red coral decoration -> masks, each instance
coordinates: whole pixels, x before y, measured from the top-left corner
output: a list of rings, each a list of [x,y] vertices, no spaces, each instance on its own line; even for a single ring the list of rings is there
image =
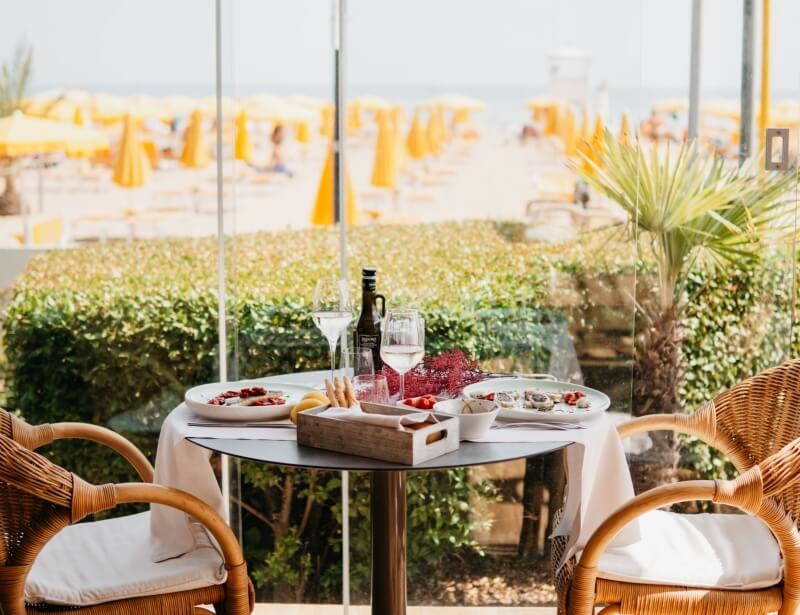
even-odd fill
[[[480,369],[475,361],[471,359],[460,349],[453,349],[436,356],[426,355],[418,365],[405,375],[404,388],[405,397],[415,397],[427,394],[446,397],[455,397],[467,386],[484,379],[489,375]],[[399,392],[399,374],[386,365],[382,372],[387,378],[390,394],[395,394]]]

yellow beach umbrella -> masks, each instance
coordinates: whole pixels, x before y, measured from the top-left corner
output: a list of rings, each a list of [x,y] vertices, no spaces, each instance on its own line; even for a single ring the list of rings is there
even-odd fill
[[[206,138],[203,123],[203,114],[199,109],[195,109],[191,114],[188,126],[186,130],[184,141],[184,148],[180,160],[186,166],[192,168],[205,168],[211,162],[210,153],[206,142]]]
[[[426,129],[426,133],[429,152],[435,156],[438,156],[441,152],[443,144],[443,136],[440,129],[439,116],[435,109],[429,112],[429,117]]]
[[[426,131],[423,126],[421,118],[421,111],[416,108],[406,141],[409,155],[414,159],[418,160],[424,158],[430,151]]]
[[[568,107],[566,111],[565,118],[563,124],[563,131],[562,135],[564,146],[564,155],[571,157],[576,156],[578,152],[579,138],[578,129],[576,125],[575,116],[572,108]]]
[[[30,117],[17,110],[11,115],[0,119],[0,156],[14,157],[55,152],[64,152],[68,154],[74,154],[105,149],[109,147],[109,138],[101,132],[86,128],[76,126],[70,122]]]
[[[600,162],[600,153],[604,147],[604,123],[602,117],[598,114],[595,119],[594,130],[586,154],[587,158],[599,166]],[[583,169],[590,173],[595,171],[594,167],[590,164],[588,160],[584,160]]]
[[[465,125],[470,123],[471,119],[471,113],[470,109],[461,108],[463,109],[455,109],[453,116],[452,123],[454,126],[461,125]]]
[[[320,181],[314,206],[312,211],[311,222],[315,225],[333,225],[335,220],[334,209],[334,194],[333,149],[329,147],[328,152]],[[346,223],[351,225],[356,223],[356,204],[349,173],[345,172],[345,217]]]
[[[335,120],[334,115],[334,105],[328,104],[321,109],[321,117],[320,134],[330,140],[334,134],[334,124]]]
[[[437,117],[437,123],[441,141],[444,144],[450,142],[451,136],[446,120],[444,106],[438,105],[435,109],[435,113]]]
[[[391,112],[384,110],[379,110],[376,115],[378,127],[371,179],[371,184],[377,187],[394,188],[396,184],[397,164],[395,133]]]
[[[449,94],[435,98],[431,104],[437,104],[454,111],[464,110],[465,111],[484,111],[487,107],[485,103],[477,98],[456,94]]]
[[[402,137],[402,129],[405,119],[405,109],[400,105],[393,107],[391,114],[391,124],[394,135],[393,137],[395,146],[396,167],[398,172],[403,170],[407,167],[408,157],[406,140]]]
[[[246,112],[241,111],[236,117],[235,124],[236,130],[234,152],[234,159],[249,163],[252,158],[252,146],[248,128],[248,121]]]
[[[393,106],[387,99],[377,96],[371,95],[367,95],[356,98],[351,102],[363,110],[376,112],[383,110],[389,109]]]
[[[631,141],[630,126],[629,119],[627,113],[623,113],[621,119],[618,141],[623,144],[629,145]]]
[[[75,107],[72,120],[74,125],[82,127],[86,126],[88,122],[83,108],[78,106],[79,107]]]
[[[149,158],[143,146],[138,137],[136,123],[132,116],[128,116],[125,120],[122,136],[119,142],[113,170],[113,180],[118,186],[126,188],[134,188],[142,186],[149,181],[151,170]]]
[[[309,122],[305,121],[299,121],[295,123],[295,138],[298,143],[309,144],[312,140],[312,135],[310,127]]]
[[[352,133],[361,129],[364,124],[360,105],[356,102],[352,102],[347,105],[346,128],[348,133]]]

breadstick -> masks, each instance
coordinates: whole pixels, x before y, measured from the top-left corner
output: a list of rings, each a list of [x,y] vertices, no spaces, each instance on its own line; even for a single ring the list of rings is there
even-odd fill
[[[352,385],[352,383],[348,377],[344,377],[344,381],[345,397],[349,407],[354,406],[357,402]]]
[[[347,402],[345,398],[344,392],[344,388],[341,383],[338,377],[335,377],[334,380],[335,391],[337,400],[341,407],[348,407]]]
[[[335,389],[332,383],[327,379],[325,379],[326,393],[329,399],[332,406],[337,406],[338,402]]]

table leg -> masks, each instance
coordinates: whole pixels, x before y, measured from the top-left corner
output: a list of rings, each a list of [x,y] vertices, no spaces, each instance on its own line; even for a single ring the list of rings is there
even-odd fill
[[[372,570],[372,615],[405,615],[407,595],[406,584],[406,480],[405,473],[400,471],[376,471],[371,473]]]

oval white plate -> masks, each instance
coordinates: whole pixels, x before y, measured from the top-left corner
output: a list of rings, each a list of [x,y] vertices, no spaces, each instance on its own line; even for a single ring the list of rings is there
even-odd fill
[[[555,404],[554,409],[548,412],[521,408],[501,408],[497,418],[523,421],[527,420],[539,422],[553,421],[562,422],[580,422],[598,415],[610,408],[610,399],[604,393],[581,385],[541,379],[517,378],[494,378],[470,385],[464,388],[463,395],[469,397],[476,393],[483,393],[505,391],[519,391],[521,396],[525,389],[534,388],[544,392],[557,392],[580,391],[586,394],[592,405],[587,409],[581,409],[562,403]]]
[[[251,421],[280,419],[288,417],[293,407],[307,393],[316,389],[300,385],[269,382],[258,380],[245,380],[236,382],[220,383],[211,383],[194,387],[185,393],[185,402],[195,415],[200,417],[216,421]],[[287,400],[287,404],[270,406],[220,406],[207,403],[210,399],[223,392],[232,389],[236,390],[260,385],[270,391],[282,391]]]

